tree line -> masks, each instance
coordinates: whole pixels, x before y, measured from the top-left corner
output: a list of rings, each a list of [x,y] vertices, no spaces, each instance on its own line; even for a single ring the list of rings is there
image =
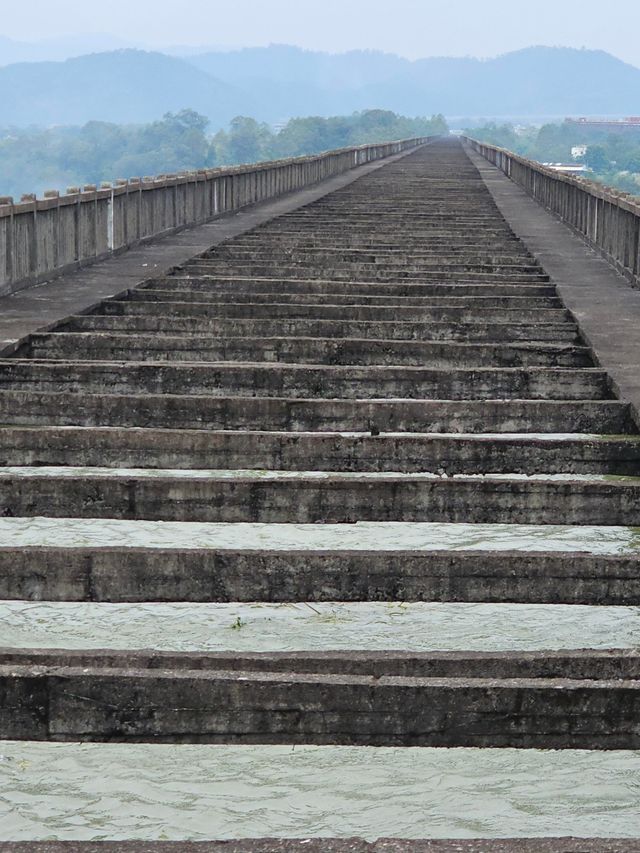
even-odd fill
[[[572,148],[585,145],[587,149],[585,156],[577,158],[592,171],[587,175],[591,179],[636,195],[640,195],[640,129],[611,132],[610,129],[585,126],[566,121],[562,123],[546,124],[541,127],[515,127],[510,124],[490,123],[465,131],[468,135],[490,144],[505,148],[541,163],[576,163],[572,156]]]
[[[187,170],[239,164],[318,153],[325,150],[416,136],[440,135],[449,131],[442,115],[429,118],[408,118],[385,110],[369,110],[342,117],[323,118],[319,117],[295,118],[278,130],[248,117],[238,117],[232,120],[228,129],[209,136],[207,118],[189,109],[167,114],[161,120],[142,125],[122,125],[94,120],[81,127],[65,127],[17,129],[8,128],[0,132],[0,194],[20,198],[22,194],[50,189],[64,190],[68,187],[110,182],[116,179],[171,173]]]

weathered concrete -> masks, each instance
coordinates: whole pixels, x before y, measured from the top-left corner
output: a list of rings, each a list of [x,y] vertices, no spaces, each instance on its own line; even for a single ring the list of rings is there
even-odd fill
[[[577,177],[560,174],[552,169],[506,150],[465,138],[469,149],[479,153],[497,167],[552,213],[566,223],[614,267],[636,286],[640,283],[640,206],[637,196],[604,186],[596,182]]]
[[[171,315],[188,317],[193,316],[204,317],[257,318],[273,316],[275,308],[280,318],[337,319],[363,321],[382,320],[436,322],[450,321],[463,323],[482,321],[493,323],[503,320],[532,324],[563,321],[573,319],[568,312],[559,308],[467,308],[462,305],[453,306],[399,307],[360,305],[311,305],[247,303],[225,303],[173,301],[168,304],[127,299],[106,302],[102,310],[106,316],[162,316]]]
[[[575,671],[567,658],[562,677],[545,673],[554,665],[541,660],[542,675],[537,675],[530,659],[521,664],[514,657],[506,666],[507,678],[492,674],[490,662],[479,677],[476,666],[457,660],[454,674],[405,675],[389,674],[356,674],[326,671],[299,671],[295,662],[284,671],[252,670],[248,660],[245,669],[220,669],[213,663],[205,669],[172,666],[168,668],[95,664],[85,659],[80,667],[61,663],[43,667],[28,661],[0,665],[0,730],[7,739],[74,741],[208,743],[297,743],[388,746],[632,749],[640,747],[637,717],[640,712],[640,685],[636,665],[616,667],[616,679],[608,677],[608,661],[592,657]]]
[[[6,351],[0,365],[0,512],[23,517],[289,522],[415,521],[637,526],[640,522],[637,432],[604,367],[597,367],[546,269],[512,234],[473,164],[455,142],[427,147],[246,235],[204,252],[136,290],[123,281],[117,295]],[[289,655],[270,670],[245,655],[184,659],[151,657],[7,658],[1,672],[0,735],[51,739],[511,746],[605,749],[639,747],[640,680],[632,656],[598,657],[587,651],[580,655],[463,659],[413,664],[397,659],[383,673],[352,651],[339,661]],[[117,548],[108,549],[5,549],[0,554],[4,595],[87,600],[329,599],[631,603],[640,584],[636,558],[518,552],[339,553],[239,552]],[[539,436],[550,431],[597,433],[593,436]]]
[[[632,405],[636,419],[640,424],[640,292],[636,290],[603,259],[590,250],[581,239],[538,204],[519,186],[512,182],[496,167],[491,165],[479,155],[469,150],[469,155],[479,170],[498,207],[517,235],[550,274],[564,302],[579,323],[583,337],[594,353],[597,362],[608,371],[617,394]]]
[[[627,481],[528,479],[458,477],[453,479],[415,475],[382,474],[374,476],[328,474],[322,477],[304,473],[294,477],[261,475],[252,472],[236,476],[215,475],[193,476],[180,472],[150,476],[126,471],[117,476],[97,470],[74,474],[40,474],[38,468],[28,474],[0,472],[0,514],[8,517],[101,518],[238,523],[355,523],[359,521],[386,521],[476,523],[554,524],[561,518],[565,524],[640,526],[640,477]]]
[[[0,422],[5,424],[28,425],[104,426],[212,430],[258,430],[375,432],[450,433],[484,433],[569,432],[614,435],[631,433],[635,429],[628,406],[616,400],[410,400],[288,399],[280,397],[212,397],[183,394],[157,394],[69,393],[57,391],[0,391]]]
[[[0,292],[6,294],[88,264],[161,235],[169,234],[267,199],[275,198],[349,171],[359,166],[412,150],[428,142],[427,137],[347,148],[315,155],[223,169],[204,169],[184,174],[116,181],[113,185],[72,190],[65,195],[51,193],[43,200],[25,200],[17,204],[5,198],[0,206]]]
[[[248,279],[242,277],[181,275],[176,272],[171,277],[171,293],[176,294],[184,291],[206,295],[225,293],[241,294],[250,288],[250,292],[256,294],[274,294],[280,297],[286,294],[302,296],[327,294],[362,298],[386,297],[401,302],[406,298],[435,297],[486,297],[486,286],[482,284],[442,283],[438,284],[402,283],[385,284],[363,281],[342,282],[319,280],[253,277]],[[492,295],[502,297],[542,297],[555,298],[556,292],[555,287],[547,282],[527,284],[494,284],[491,289]],[[166,279],[149,279],[136,291],[140,293],[166,288]]]
[[[298,551],[207,549],[111,548],[0,547],[0,600],[125,602],[166,601],[205,602],[378,601],[507,602],[594,605],[640,605],[640,555],[601,556],[571,552],[403,551]]]
[[[8,345],[39,329],[58,322],[66,315],[75,314],[88,310],[101,300],[138,285],[151,274],[160,275],[198,254],[236,235],[245,233],[278,216],[317,200],[326,194],[349,184],[361,177],[400,157],[405,157],[404,153],[385,160],[358,166],[345,174],[334,177],[302,190],[293,191],[275,200],[264,201],[203,224],[188,228],[173,235],[145,241],[138,247],[129,249],[123,254],[92,263],[86,268],[74,272],[72,264],[69,272],[37,286],[29,287],[3,299],[0,317],[0,343]]]
[[[384,677],[415,679],[444,678],[488,678],[496,680],[521,679],[553,679],[567,677],[579,681],[637,681],[640,677],[640,653],[636,650],[587,650],[531,652],[378,652],[360,651],[338,652],[271,652],[267,653],[225,652],[148,652],[37,650],[0,649],[0,667],[32,667],[49,671],[58,668],[78,669],[85,668],[120,671],[133,670],[196,672],[284,673],[293,671],[300,674],[369,676],[376,679]]]
[[[35,391],[57,390],[78,393],[109,391],[113,393],[135,393],[169,395],[188,393],[192,395],[307,398],[380,398],[468,400],[493,399],[599,400],[612,398],[606,371],[595,368],[502,368],[496,367],[472,369],[430,368],[403,366],[303,365],[254,362],[216,362],[203,364],[163,362],[101,362],[28,360],[8,359],[0,361],[0,389]]]
[[[442,322],[312,320],[305,318],[266,318],[256,319],[215,317],[211,319],[196,317],[111,316],[90,315],[72,317],[63,322],[56,333],[29,336],[29,342],[14,351],[27,352],[30,344],[41,345],[45,337],[55,338],[57,334],[82,333],[91,335],[91,339],[97,342],[100,333],[124,334],[134,332],[157,341],[154,348],[162,344],[162,337],[171,335],[201,339],[204,334],[213,338],[251,337],[290,338],[301,337],[309,339],[330,337],[362,339],[373,343],[377,339],[397,341],[485,341],[497,343],[504,341],[552,342],[558,344],[580,345],[577,325],[567,322],[537,324],[533,329],[528,324],[515,322],[484,323],[476,322],[458,325]]]
[[[517,367],[526,366],[577,367],[591,366],[591,359],[587,348],[562,345],[542,344],[489,345],[352,339],[344,340],[333,338],[230,338],[222,342],[203,343],[189,338],[167,336],[161,341],[155,336],[138,335],[133,343],[126,335],[80,335],[60,333],[52,335],[33,336],[29,343],[29,353],[33,358],[52,357],[67,359],[84,357],[96,361],[162,361],[217,362],[226,360],[301,364],[410,366],[447,367],[453,368],[491,366]]]
[[[27,466],[62,466],[204,470],[250,470],[298,471],[435,473],[448,475],[498,473],[536,474],[557,473],[640,476],[640,437],[588,436],[461,436],[429,434],[385,435],[271,431],[119,429],[115,428],[0,426],[0,465]]]

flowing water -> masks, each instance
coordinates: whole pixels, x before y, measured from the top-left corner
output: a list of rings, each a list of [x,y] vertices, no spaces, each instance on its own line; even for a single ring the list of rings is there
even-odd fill
[[[594,554],[624,554],[640,551],[640,528],[608,526],[414,523],[398,522],[360,522],[356,524],[291,524],[170,522],[154,521],[129,521],[106,519],[60,519],[36,517],[32,518],[0,518],[0,546],[31,547],[43,546],[72,548],[81,547],[209,548],[271,549],[422,550],[475,550],[578,551]]]
[[[306,838],[323,836],[484,837],[565,835],[627,837],[640,835],[640,752],[397,749],[24,743],[0,743],[0,840],[199,839],[274,836]],[[640,608],[459,604],[160,604],[130,605],[0,602],[0,646],[16,648],[154,648],[170,650],[435,649],[479,650],[559,648],[627,648],[640,646]],[[640,549],[640,529],[613,527],[424,524],[288,525],[176,523],[34,518],[0,520],[0,545],[84,547],[107,546],[165,548],[422,549],[560,551],[576,549],[595,554],[630,554]]]
[[[130,604],[22,602],[0,602],[0,648],[151,649],[189,651],[400,650],[417,651],[446,650],[476,651],[633,648],[640,647],[640,608],[550,605],[394,603],[200,604]]]
[[[640,835],[640,753],[563,751],[388,749],[321,747],[274,747],[59,744],[0,742],[0,836],[1,840],[203,839],[272,836],[305,838],[361,836],[371,840],[390,835],[402,838],[455,837],[563,836],[628,837]]]

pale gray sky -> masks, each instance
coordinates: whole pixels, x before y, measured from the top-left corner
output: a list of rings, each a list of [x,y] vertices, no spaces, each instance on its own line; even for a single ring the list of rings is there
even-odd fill
[[[353,48],[378,48],[410,57],[441,55],[490,56],[536,44],[600,48],[640,67],[640,0],[575,0],[569,3],[564,0],[492,0],[488,3],[477,0],[176,0],[24,0],[0,0],[0,34],[14,39],[29,40],[85,33],[108,33],[140,45],[203,44],[225,46],[263,45],[274,42],[294,44],[309,48],[341,51]]]

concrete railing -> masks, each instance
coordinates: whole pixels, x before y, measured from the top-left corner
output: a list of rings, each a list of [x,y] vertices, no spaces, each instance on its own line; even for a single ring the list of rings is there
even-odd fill
[[[415,138],[337,150],[317,155],[244,166],[202,170],[179,174],[121,180],[98,187],[71,188],[65,195],[50,190],[42,200],[27,195],[18,203],[0,196],[0,295],[4,295],[105,258],[149,240],[200,224],[230,212],[310,186],[364,164],[410,150],[428,142],[430,138]]]
[[[497,167],[547,209],[558,216],[604,257],[635,286],[640,286],[640,199],[629,194],[609,188],[582,178],[563,175],[547,167],[506,150],[465,137],[465,141],[476,151]]]

